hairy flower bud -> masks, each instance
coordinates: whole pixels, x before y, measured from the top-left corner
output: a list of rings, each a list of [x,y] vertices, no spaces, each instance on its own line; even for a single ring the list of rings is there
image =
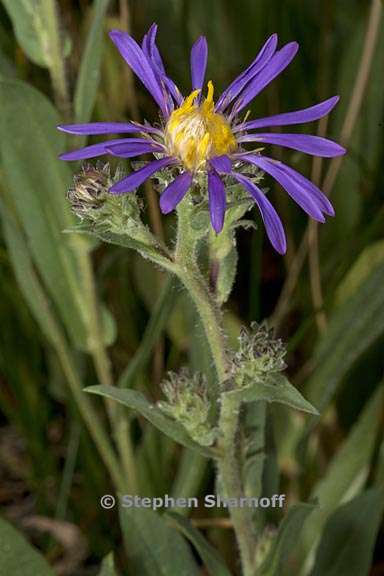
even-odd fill
[[[159,406],[164,412],[178,421],[183,425],[193,440],[204,446],[210,445],[214,442],[215,436],[215,431],[210,424],[209,419],[210,404],[208,399],[207,384],[205,376],[199,373],[192,374],[185,368],[178,373],[170,372],[167,378],[162,384],[162,389],[167,401],[160,402]]]
[[[73,186],[67,191],[67,197],[71,205],[73,212],[81,218],[88,218],[93,219],[98,211],[103,207],[107,196],[108,190],[112,183],[109,163],[97,162],[95,167],[88,163],[83,165],[80,173],[75,174]]]
[[[259,325],[255,321],[250,326],[250,331],[242,327],[239,339],[239,350],[233,355],[232,362],[232,370],[240,386],[244,384],[243,379],[255,379],[263,377],[268,374],[282,371],[287,367],[284,359],[286,352],[285,348],[281,340],[273,338],[273,330],[268,328],[265,323]]]

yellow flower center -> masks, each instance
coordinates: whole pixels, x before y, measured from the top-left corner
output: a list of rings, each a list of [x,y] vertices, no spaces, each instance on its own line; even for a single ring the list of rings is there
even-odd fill
[[[237,143],[229,124],[223,115],[214,112],[213,94],[214,90],[213,83],[208,81],[208,94],[204,101],[199,105],[194,102],[200,91],[196,89],[186,98],[181,106],[172,112],[165,129],[165,138],[170,154],[179,158],[187,169],[197,170],[204,168],[207,160],[212,157],[229,153],[236,149]]]

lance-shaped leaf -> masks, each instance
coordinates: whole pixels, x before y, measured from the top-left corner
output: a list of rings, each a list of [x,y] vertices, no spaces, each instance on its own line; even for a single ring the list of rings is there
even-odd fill
[[[242,401],[243,402],[251,402],[263,400],[269,402],[276,402],[290,406],[297,409],[311,414],[318,415],[316,408],[310,404],[288,380],[284,375],[277,373],[269,376],[264,380],[255,380],[248,385],[238,389],[227,392],[227,395]]]
[[[211,457],[215,454],[213,450],[202,447],[193,441],[189,436],[182,425],[176,421],[169,418],[155,405],[150,403],[142,393],[129,389],[122,390],[111,386],[100,385],[89,387],[85,389],[88,392],[106,397],[116,401],[136,411],[143,416],[156,427],[168,436],[177,442],[187,447],[198,451],[207,457]]]

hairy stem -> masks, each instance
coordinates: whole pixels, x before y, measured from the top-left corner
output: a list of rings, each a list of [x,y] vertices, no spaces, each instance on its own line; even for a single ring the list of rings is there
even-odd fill
[[[177,241],[175,255],[175,272],[189,293],[196,306],[207,338],[218,375],[218,380],[220,385],[224,382],[227,370],[226,347],[224,332],[222,328],[222,314],[209,289],[202,275],[196,262],[196,240],[191,233],[190,214],[191,206],[187,198],[179,204],[178,211],[178,226]]]
[[[219,386],[221,393],[221,403],[219,421],[219,441],[220,457],[217,464],[219,476],[225,496],[238,499],[244,495],[241,467],[238,458],[237,442],[239,427],[240,402],[224,392],[229,388],[228,373],[228,364],[224,331],[222,325],[222,313],[210,292],[197,264],[196,251],[196,240],[191,232],[190,216],[191,205],[187,197],[178,207],[178,234],[175,255],[175,272],[183,283],[195,304],[206,334],[217,373]],[[255,556],[256,544],[256,536],[254,532],[251,512],[249,508],[234,507],[229,511],[239,547],[244,576],[254,576],[253,560]]]
[[[218,471],[225,497],[239,499],[245,495],[242,480],[242,476],[240,464],[238,456],[237,441],[239,426],[240,403],[236,400],[231,398],[228,394],[223,394],[221,401],[221,409],[219,421],[219,428],[221,432],[221,437],[219,445],[222,456],[218,464]],[[230,514],[237,539],[239,547],[244,576],[254,576],[255,572],[254,561],[256,553],[256,536],[253,524],[251,509],[246,507],[235,507],[230,509]]]

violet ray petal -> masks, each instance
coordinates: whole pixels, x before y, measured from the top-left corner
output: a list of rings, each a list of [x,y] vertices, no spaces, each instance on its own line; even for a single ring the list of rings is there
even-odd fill
[[[154,70],[161,79],[163,84],[178,105],[181,105],[183,98],[178,88],[172,79],[167,76],[161,56],[156,44],[157,25],[153,23],[148,32],[144,37],[142,45],[143,51],[144,51]]]
[[[179,89],[173,80],[167,76],[164,77],[164,82],[173,98],[178,106],[182,106],[181,105],[184,99]]]
[[[192,90],[200,89],[201,91],[204,81],[207,63],[208,51],[208,47],[206,38],[202,35],[193,45],[191,49],[190,61],[191,71]]]
[[[218,111],[223,111],[241,91],[252,78],[263,69],[265,65],[269,62],[276,50],[278,39],[277,34],[273,34],[267,40],[258,53],[256,57],[248,67],[226,88],[217,101],[215,109]]]
[[[146,34],[144,36],[142,44],[142,48],[148,59],[152,60],[156,67],[165,75],[165,68],[159,51],[156,45],[156,37],[158,28],[157,24],[153,23]]]
[[[163,151],[163,148],[159,145],[157,145],[148,141],[142,141],[140,142],[128,142],[124,144],[117,144],[106,147],[107,152],[115,156],[123,158],[130,158],[142,154],[148,153],[159,152]]]
[[[163,94],[159,83],[154,74],[147,57],[134,39],[128,33],[118,30],[112,30],[109,34],[112,40],[122,56],[133,71],[141,81],[153,97],[163,112],[165,112],[165,104]]]
[[[224,184],[220,177],[213,169],[208,172],[208,187],[209,207],[211,224],[216,233],[220,233],[223,227],[226,207],[226,197]]]
[[[326,222],[318,202],[295,180],[290,177],[279,168],[278,163],[266,157],[250,154],[244,154],[241,159],[257,166],[272,176],[286,191],[297,204],[309,215],[314,219],[320,222]]]
[[[246,134],[237,138],[238,142],[259,142],[282,146],[315,156],[331,158],[345,154],[347,150],[332,140],[318,136],[303,134],[291,134],[269,133],[257,133],[255,134]]]
[[[177,160],[172,157],[168,157],[157,160],[151,162],[142,168],[130,174],[112,186],[108,191],[114,194],[118,194],[127,193],[133,191],[141,185],[142,183],[156,172],[165,167],[172,164],[176,164]]]
[[[173,210],[179,203],[182,200],[189,189],[192,183],[193,176],[191,172],[185,171],[174,179],[165,189],[162,193],[160,197],[160,208],[163,214],[167,214]]]
[[[255,76],[239,96],[234,105],[233,113],[237,114],[252,100],[275,78],[288,66],[295,56],[298,50],[299,46],[297,42],[290,42],[274,54],[268,63],[268,65],[263,68],[260,73]]]
[[[61,131],[72,134],[83,135],[96,135],[107,134],[130,133],[135,133],[144,132],[162,134],[160,130],[149,125],[142,125],[138,123],[130,122],[126,123],[116,122],[93,122],[95,123],[78,124],[58,125],[57,128]]]
[[[217,156],[210,159],[210,163],[216,171],[224,173],[230,173],[232,168],[232,163],[230,159],[227,155],[220,155],[222,156]]]
[[[304,189],[310,194],[318,205],[322,212],[330,216],[334,216],[335,212],[333,207],[331,203],[325,194],[314,184],[308,179],[304,176],[289,166],[280,161],[276,161],[279,168],[294,180]]]
[[[171,95],[166,78],[166,74],[164,65],[159,51],[156,45],[157,24],[152,24],[147,33],[144,35],[142,43],[142,49],[146,57],[163,92],[166,109],[166,117],[173,111],[174,107]]]
[[[234,132],[243,131],[267,127],[278,126],[282,126],[296,124],[311,122],[319,119],[328,114],[337,104],[340,98],[339,96],[334,96],[320,103],[304,109],[270,116],[258,119],[240,124],[233,129]]]
[[[99,143],[83,147],[79,149],[64,153],[59,156],[59,159],[69,161],[81,160],[86,159],[97,157],[106,154],[108,154],[107,149],[110,145],[115,144],[120,144],[125,143],[130,140],[126,138],[124,139],[119,139],[106,141]]]
[[[280,218],[275,209],[261,189],[248,178],[235,172],[232,172],[232,176],[241,184],[243,185],[252,196],[256,202],[262,217],[268,237],[276,251],[283,255],[286,251],[286,239],[284,229]]]

